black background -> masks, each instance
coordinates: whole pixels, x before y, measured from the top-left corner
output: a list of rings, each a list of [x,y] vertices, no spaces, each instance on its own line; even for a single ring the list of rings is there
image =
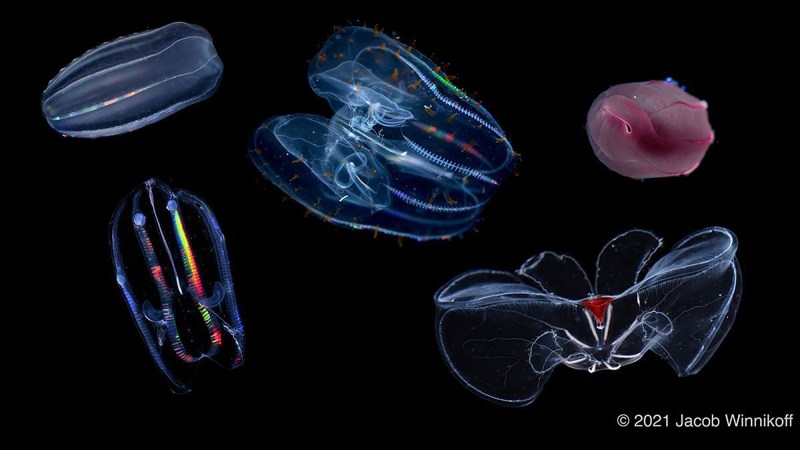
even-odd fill
[[[297,426],[333,425],[346,435],[385,427],[413,437],[419,429],[438,429],[451,436],[552,433],[575,440],[618,432],[617,414],[783,414],[796,411],[796,374],[787,366],[796,359],[797,295],[791,274],[795,224],[786,217],[798,204],[793,179],[778,175],[796,144],[777,123],[786,75],[773,66],[787,41],[773,30],[756,32],[734,19],[689,18],[679,10],[587,12],[584,20],[498,8],[475,9],[418,4],[380,9],[327,9],[298,4],[283,12],[269,8],[226,11],[223,4],[210,8],[56,11],[38,19],[25,50],[19,82],[25,131],[23,173],[34,174],[15,184],[15,196],[28,210],[15,225],[35,234],[19,262],[34,278],[24,299],[34,320],[17,336],[26,355],[21,372],[30,383],[36,412],[85,425],[88,418],[121,422],[170,417],[186,430],[202,430],[209,419],[240,421],[236,430],[285,437]],[[246,155],[250,132],[270,116],[291,113],[330,114],[327,103],[313,94],[306,81],[307,62],[333,28],[348,21],[384,26],[438,61],[450,62],[457,84],[483,100],[522,157],[517,176],[507,179],[486,209],[477,231],[447,242],[418,242],[334,227],[310,216],[259,175]],[[573,255],[590,271],[596,254],[608,239],[635,226],[651,230],[671,244],[693,231],[710,225],[727,226],[739,236],[745,294],[730,334],[701,374],[681,379],[654,354],[617,372],[586,373],[558,367],[533,405],[518,410],[500,407],[473,396],[450,375],[435,346],[433,293],[453,276],[472,268],[514,269],[530,256],[546,249]],[[108,247],[108,220],[120,200],[149,176],[198,194],[213,208],[226,235],[247,341],[245,366],[230,373],[207,364],[200,369],[191,395],[173,396],[145,349],[115,282]],[[178,20],[199,24],[209,30],[226,68],[219,91],[210,99],[133,133],[95,140],[64,138],[49,128],[39,112],[41,91],[63,65],[101,42]],[[615,175],[594,158],[584,132],[585,115],[594,97],[612,84],[674,76],[691,93],[707,101],[717,140],[692,176],[639,182]]]

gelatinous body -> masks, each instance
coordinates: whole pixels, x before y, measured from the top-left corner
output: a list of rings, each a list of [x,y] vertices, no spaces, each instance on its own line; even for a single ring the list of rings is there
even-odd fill
[[[200,360],[208,357],[227,369],[241,366],[244,347],[244,331],[239,315],[224,237],[215,217],[206,204],[194,195],[182,190],[174,191],[158,180],[149,180],[127,197],[115,211],[111,225],[111,246],[116,278],[135,322],[156,364],[168,379],[176,392],[189,392],[191,379]]]
[[[514,153],[503,131],[486,109],[453,84],[442,70],[415,49],[372,29],[349,26],[333,34],[309,65],[309,80],[313,90],[328,101],[335,113],[332,118],[301,114],[277,117],[267,120],[253,135],[250,155],[257,168],[288,195],[316,214],[337,224],[421,239],[444,238],[460,234],[472,228],[495,189],[513,170]]]
[[[614,370],[638,360],[649,350],[666,359],[680,376],[695,374],[703,368],[727,334],[734,320],[741,294],[741,277],[736,257],[737,239],[728,229],[709,228],[694,233],[680,242],[668,253],[653,263],[652,256],[661,246],[662,241],[649,232],[636,230],[622,234],[607,244],[598,258],[596,280],[593,285],[576,261],[568,256],[545,252],[530,259],[515,273],[481,270],[464,273],[448,283],[436,294],[438,343],[445,361],[462,384],[483,398],[508,406],[523,406],[533,402],[554,368],[560,365],[587,371]]]
[[[49,83],[42,96],[42,111],[50,126],[58,132],[67,136],[93,138],[120,134],[146,126],[186,107],[210,97],[216,90],[223,71],[223,65],[206,30],[198,26],[180,22],[176,22],[157,29],[128,36],[101,45],[78,58],[65,68]]]
[[[707,103],[687,93],[672,80],[654,81],[622,84],[614,86],[600,95],[591,106],[587,118],[587,132],[592,147],[597,157],[610,169],[622,175],[637,179],[687,175],[698,167],[714,137],[708,118]]]

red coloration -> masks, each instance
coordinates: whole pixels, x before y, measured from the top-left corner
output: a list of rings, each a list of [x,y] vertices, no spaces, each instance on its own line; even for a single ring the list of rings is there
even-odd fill
[[[709,123],[706,102],[687,93],[673,83],[662,81],[650,81],[617,85],[602,93],[592,104],[587,117],[587,132],[596,156],[610,169],[624,176],[637,179],[687,175],[697,168],[715,137]]]
[[[153,276],[159,283],[160,284],[164,284],[164,281],[162,269],[160,265],[155,265],[151,267],[151,272]]]
[[[161,292],[169,292],[169,288],[165,279],[163,273],[162,269],[160,265],[156,265],[151,268],[151,273],[155,280],[157,284],[157,286]],[[147,242],[149,243],[149,239]]]
[[[482,154],[474,148],[474,144],[471,142],[466,144],[462,147],[462,151],[470,154],[482,160],[482,161],[486,161],[485,160]]]
[[[449,143],[453,142],[455,138],[453,134],[449,133],[445,135],[445,142]]]
[[[593,315],[598,324],[603,324],[604,320],[605,312],[608,306],[615,298],[610,296],[599,296],[590,298],[581,301],[580,304],[590,311]]]
[[[220,331],[215,327],[212,332],[211,341],[213,344],[217,345],[221,345],[222,343],[222,335]]]

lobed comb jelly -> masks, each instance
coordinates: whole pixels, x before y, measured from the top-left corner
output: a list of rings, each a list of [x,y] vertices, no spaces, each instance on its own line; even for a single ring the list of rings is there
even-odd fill
[[[436,331],[440,351],[451,371],[464,386],[481,397],[505,406],[523,406],[533,402],[554,370],[559,366],[586,371],[616,370],[635,362],[651,352],[666,360],[680,377],[696,374],[706,365],[726,336],[734,321],[741,297],[742,277],[736,255],[738,240],[731,230],[714,226],[690,234],[659,259],[654,257],[664,242],[648,231],[632,230],[613,238],[601,251],[596,263],[597,273],[593,284],[575,258],[546,251],[532,257],[514,273],[495,270],[475,270],[461,274],[443,286],[435,296],[437,310]]]
[[[423,240],[455,236],[473,228],[483,209],[501,182],[514,172],[514,153],[505,133],[486,108],[453,84],[443,70],[418,51],[374,29],[349,26],[334,33],[310,62],[308,76],[312,91],[327,100],[334,113],[330,118],[305,113],[270,118],[254,132],[250,148],[250,157],[260,172],[289,196],[319,216],[338,225],[371,230]]]

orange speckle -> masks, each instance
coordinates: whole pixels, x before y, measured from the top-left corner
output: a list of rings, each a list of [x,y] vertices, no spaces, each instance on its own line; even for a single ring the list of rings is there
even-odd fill
[[[471,153],[475,152],[474,147],[478,144],[473,140],[472,140],[462,147],[462,152],[466,152]]]

